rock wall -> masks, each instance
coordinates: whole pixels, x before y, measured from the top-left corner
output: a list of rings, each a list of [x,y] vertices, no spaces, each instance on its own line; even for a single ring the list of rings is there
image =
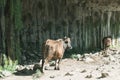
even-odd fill
[[[114,38],[113,42],[113,46],[114,45],[118,44],[119,40],[120,32],[119,28],[120,28],[119,22],[120,24],[120,1],[118,0],[73,0],[22,0],[22,19],[24,26],[23,30],[21,32],[22,36],[21,40],[23,44],[24,48],[23,49],[29,48],[28,47],[29,45],[30,49],[34,44],[35,46],[31,49],[35,49],[38,48],[39,50],[43,41],[49,38],[54,39],[61,38],[65,36],[67,36],[71,37],[73,47],[79,49],[78,51],[86,51],[100,49],[102,48],[102,42],[101,42],[103,37],[110,35]]]

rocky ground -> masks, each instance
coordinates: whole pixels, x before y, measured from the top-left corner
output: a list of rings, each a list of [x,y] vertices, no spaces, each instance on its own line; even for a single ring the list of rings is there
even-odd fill
[[[120,51],[118,50],[108,50],[104,51],[96,52],[93,54],[91,53],[87,54],[87,53],[84,55],[80,55],[78,54],[76,59],[72,59],[68,58],[67,59],[63,59],[61,63],[61,70],[57,71],[56,69],[55,71],[53,65],[52,67],[51,65],[49,70],[45,70],[45,73],[43,74],[42,75],[39,71],[38,73],[40,74],[36,74],[32,71],[33,65],[19,66],[18,69],[21,69],[22,72],[5,78],[1,78],[0,80],[120,80]]]

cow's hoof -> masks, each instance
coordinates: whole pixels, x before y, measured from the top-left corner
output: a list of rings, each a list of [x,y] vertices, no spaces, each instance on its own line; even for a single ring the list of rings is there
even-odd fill
[[[49,70],[49,66],[48,68],[47,66],[43,69],[48,70]]]
[[[60,70],[60,68],[58,67],[56,68],[55,66],[54,70]]]

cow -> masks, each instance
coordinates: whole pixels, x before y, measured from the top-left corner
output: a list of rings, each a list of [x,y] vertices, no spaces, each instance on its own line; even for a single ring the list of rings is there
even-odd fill
[[[102,41],[103,45],[103,49],[106,50],[111,46],[112,42],[112,37],[110,36],[106,36],[108,37],[104,37]]]
[[[62,38],[64,39],[53,40],[51,39],[47,39],[42,45],[42,65],[41,68],[43,73],[44,71],[42,70],[46,69],[48,68],[46,68],[49,61],[53,59],[55,60],[55,68],[53,69],[58,70],[60,70],[60,67],[59,67],[61,60],[63,57],[64,53],[66,49],[72,49],[71,42],[70,38],[66,37]]]

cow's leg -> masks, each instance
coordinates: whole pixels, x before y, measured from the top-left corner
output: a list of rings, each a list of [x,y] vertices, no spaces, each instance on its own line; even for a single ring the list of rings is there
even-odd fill
[[[52,57],[47,57],[45,60],[44,65],[44,69],[47,70],[48,70],[49,65],[49,61],[50,61]]]
[[[48,62],[50,61],[47,59],[46,58],[45,63],[44,69],[47,70],[48,70],[49,64]]]
[[[55,62],[55,68],[53,69],[58,70],[60,70],[60,66],[59,68],[61,60],[62,59],[57,59]]]
[[[58,64],[58,70],[60,70],[60,64],[62,59],[59,59]]]
[[[47,67],[48,64],[48,60],[46,59],[42,59],[42,67],[40,68],[42,68],[41,72],[44,73],[44,69],[47,70],[48,65]]]
[[[42,62],[42,68],[41,66],[42,70],[40,71],[44,72],[44,68],[46,71],[49,65],[49,63],[48,63],[50,59],[51,58],[46,58],[45,60],[43,57]]]
[[[43,74],[44,70],[43,72],[44,68],[44,65],[45,61],[46,60],[42,59],[42,65],[41,69],[42,69],[41,71]]]
[[[57,70],[57,68],[58,62],[57,64],[58,60],[57,58],[55,61],[55,66],[54,70]]]

